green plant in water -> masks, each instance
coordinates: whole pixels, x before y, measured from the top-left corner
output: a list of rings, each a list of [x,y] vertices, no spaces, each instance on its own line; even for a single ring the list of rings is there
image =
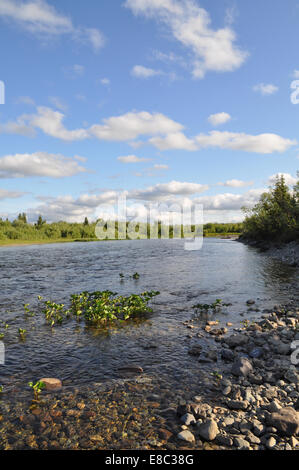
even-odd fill
[[[223,303],[223,299],[216,299],[214,303],[208,304],[197,304],[192,307],[195,311],[196,314],[204,314],[208,315],[211,311],[214,314],[218,313],[223,309],[221,308],[226,307],[232,305],[228,303]]]
[[[134,280],[138,280],[140,278],[140,274],[137,272],[135,273],[134,274],[132,277]]]
[[[217,385],[220,386],[220,381],[221,381],[223,377],[221,373],[218,371],[213,371],[211,374],[216,380]]]
[[[25,338],[27,331],[26,329],[19,328],[18,333],[19,331],[19,335],[21,339],[25,339]]]
[[[4,336],[4,333],[0,333],[0,340],[4,338],[5,334]]]
[[[125,279],[123,278],[125,277],[123,273],[120,273],[119,275],[121,279]]]
[[[3,391],[3,387],[4,386],[0,385],[0,393],[4,392]]]
[[[52,327],[57,324],[62,324],[64,320],[71,318],[75,318],[79,321],[84,320],[86,324],[97,326],[104,326],[123,322],[138,317],[153,310],[147,305],[153,297],[160,294],[156,291],[144,292],[139,295],[133,294],[129,296],[121,296],[109,290],[103,291],[89,292],[85,291],[79,294],[71,295],[70,302],[70,307],[67,309],[64,304],[59,304],[52,301],[44,301],[44,307],[42,311],[48,324]]]
[[[33,389],[34,397],[35,400],[38,400],[40,395],[42,391],[45,387],[46,386],[44,382],[40,381],[38,381],[34,384],[35,383],[31,382],[28,383],[29,387]]]

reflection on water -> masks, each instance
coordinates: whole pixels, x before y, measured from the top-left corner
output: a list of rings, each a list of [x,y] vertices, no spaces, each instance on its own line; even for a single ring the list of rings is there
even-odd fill
[[[219,320],[241,322],[240,314],[246,313],[246,319],[258,314],[247,310],[246,301],[253,298],[261,309],[288,301],[298,291],[297,278],[298,270],[271,259],[242,244],[228,240],[205,239],[202,251],[183,251],[183,240],[156,240],[69,244],[0,248],[1,277],[0,282],[0,299],[1,321],[10,325],[6,330],[1,323],[0,332],[5,332],[6,366],[0,368],[1,382],[7,385],[19,383],[44,376],[56,376],[68,383],[84,383],[109,380],[119,377],[118,367],[126,363],[140,364],[146,372],[155,374],[158,366],[158,374],[169,381],[179,379],[178,362],[183,370],[190,359],[187,354],[186,331],[182,321],[191,318],[193,304],[214,302],[216,298],[222,298],[224,302],[232,304],[223,315],[219,313]],[[101,290],[110,289],[121,294],[139,293],[146,290],[159,290],[162,294],[153,300],[154,311],[145,322],[107,331],[86,330],[83,325],[69,323],[51,330],[39,316],[25,320],[22,307],[25,303],[36,304],[37,295],[42,295],[47,299],[65,302],[71,294],[87,290]],[[118,273],[132,274],[137,271],[141,275],[139,280],[126,279],[121,281]],[[28,331],[26,341],[22,342],[18,339],[17,328],[24,328]]]

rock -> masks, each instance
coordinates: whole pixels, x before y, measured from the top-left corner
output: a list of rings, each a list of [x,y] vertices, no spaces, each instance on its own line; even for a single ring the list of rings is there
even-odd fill
[[[180,418],[181,422],[187,426],[190,426],[192,424],[196,424],[196,421],[193,415],[189,413],[187,413]]]
[[[246,336],[242,334],[235,334],[237,335],[233,335],[225,339],[225,341],[228,345],[229,347],[233,348],[247,344],[248,340],[247,336]]]
[[[234,355],[233,351],[232,351],[228,349],[223,349],[221,352],[221,357],[225,360],[229,361],[233,361],[234,359]]]
[[[246,304],[249,305],[254,305],[255,303],[256,302],[252,299],[248,299],[250,300],[247,300]]]
[[[234,444],[238,449],[243,450],[249,450],[250,448],[250,444],[245,439],[238,437],[234,439]]]
[[[263,352],[264,352],[262,348],[256,347],[257,348],[253,348],[249,353],[249,356],[252,358],[258,358],[262,356],[263,356]]]
[[[233,444],[233,439],[231,437],[224,435],[220,434],[216,437],[215,442],[219,445],[227,446],[231,447]]]
[[[214,420],[209,420],[204,423],[199,425],[198,428],[198,432],[201,438],[202,438],[207,441],[213,441],[219,433],[219,430],[217,424]]]
[[[294,448],[298,445],[298,441],[295,437],[291,437],[290,442],[290,446],[291,444],[292,448]]]
[[[223,388],[222,393],[224,396],[228,396],[231,392],[232,389],[231,386],[227,386]]]
[[[195,442],[195,438],[193,434],[189,431],[188,430],[184,430],[177,435],[178,439],[182,440],[186,442],[193,443]]]
[[[138,373],[137,374],[143,373],[143,368],[141,366],[135,365],[126,365],[128,366],[123,366],[118,368],[119,371],[122,372]]]
[[[253,428],[253,433],[258,437],[260,437],[265,431],[265,427],[261,422],[257,420],[253,420],[252,422]]]
[[[299,382],[299,376],[298,372],[297,372],[295,367],[290,367],[290,369],[285,373],[284,377],[287,381],[291,383],[295,383]]]
[[[286,436],[294,436],[298,433],[299,429],[299,413],[294,408],[290,407],[285,407],[287,408],[283,408],[277,412],[271,413],[267,418],[267,423],[275,427],[281,435]]]
[[[167,430],[168,429],[160,428],[158,432],[159,432],[159,435],[160,439],[165,440],[163,441],[167,441],[172,437],[173,433]]]
[[[246,377],[248,374],[253,372],[253,368],[251,363],[248,359],[244,357],[240,357],[240,358],[236,360],[232,366],[231,373],[237,376],[241,376]]]
[[[45,389],[48,391],[56,391],[61,389],[62,388],[62,384],[61,380],[54,378],[43,378],[39,380],[45,384]]]
[[[276,441],[274,437],[272,436],[266,441],[266,445],[265,443],[267,449],[269,449],[269,450],[274,448],[276,444]]]
[[[235,400],[229,400],[227,403],[228,408],[236,410],[245,410],[248,408],[249,404],[247,401]]]
[[[188,350],[188,354],[194,356],[200,356],[202,350],[202,346],[198,345],[195,345]]]

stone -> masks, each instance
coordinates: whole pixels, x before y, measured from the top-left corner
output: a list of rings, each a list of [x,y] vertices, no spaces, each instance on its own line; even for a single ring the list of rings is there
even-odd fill
[[[249,374],[253,372],[253,368],[251,363],[248,359],[244,357],[240,357],[240,358],[236,360],[232,366],[232,367],[231,371],[233,375],[246,377]]]
[[[248,408],[249,404],[247,401],[235,400],[229,400],[227,403],[228,408],[236,410],[245,410]]]
[[[62,384],[61,380],[54,378],[43,378],[39,380],[45,384],[45,389],[48,391],[56,391],[61,389],[62,388]]]
[[[160,439],[165,440],[163,441],[167,441],[172,437],[173,433],[167,430],[168,429],[160,428],[158,432],[159,432],[159,435]]]
[[[196,421],[194,417],[191,413],[187,413],[180,418],[181,422],[187,426],[190,426],[192,424],[196,424]]]
[[[234,439],[234,444],[238,449],[243,450],[249,450],[250,448],[250,444],[244,439],[240,437],[238,437]]]
[[[267,418],[267,423],[276,428],[277,428],[279,434],[285,436],[290,436],[288,437],[294,436],[298,433],[299,429],[299,413],[294,408],[290,407],[286,407],[276,412],[270,414]]]
[[[253,348],[249,353],[249,356],[252,358],[261,358],[259,357],[263,356],[263,349],[259,347],[255,347],[257,348]]]
[[[135,365],[126,365],[128,366],[123,366],[118,368],[119,371],[122,372],[138,373],[137,374],[143,373],[143,368],[141,366]]]
[[[246,304],[249,305],[254,305],[255,303],[256,302],[252,299],[248,299],[250,300],[247,300]]]
[[[188,351],[188,354],[194,356],[200,356],[202,350],[202,346],[198,345],[196,345],[192,346]]]
[[[195,442],[195,438],[193,434],[189,431],[188,430],[184,430],[177,434],[178,439],[182,440],[186,442],[193,443]]]
[[[215,442],[219,445],[227,446],[231,447],[233,444],[233,439],[231,437],[224,435],[220,434],[216,437]]]
[[[227,338],[226,338],[225,342],[227,343],[229,347],[233,348],[247,344],[248,340],[247,336],[246,336],[242,334],[235,334],[237,335],[233,335]]]
[[[209,420],[204,423],[199,425],[198,428],[198,432],[201,438],[202,438],[207,441],[213,441],[219,433],[219,430],[217,424],[214,420]]]
[[[233,361],[234,359],[234,355],[233,351],[232,351],[228,349],[224,349],[221,351],[221,355],[222,359],[229,361]]]
[[[275,447],[276,443],[276,441],[274,437],[272,435],[266,442],[266,448],[269,449],[273,449]]]

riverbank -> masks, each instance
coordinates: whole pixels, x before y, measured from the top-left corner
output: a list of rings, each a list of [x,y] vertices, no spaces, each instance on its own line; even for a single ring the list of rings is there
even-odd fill
[[[241,236],[236,240],[250,246],[259,249],[261,252],[266,254],[266,255],[279,260],[283,262],[291,265],[295,267],[299,265],[299,241],[294,241],[287,243],[281,244],[264,241],[258,241],[246,239]]]
[[[146,373],[141,364],[128,367],[128,374],[117,380],[78,387],[75,383],[56,392],[43,392],[39,400],[32,400],[32,395],[17,401],[3,393],[0,400],[0,449],[83,449],[90,450],[141,449],[152,450],[156,449],[241,450],[298,450],[299,414],[299,378],[297,362],[299,354],[293,341],[299,341],[299,310],[294,302],[263,313],[261,320],[250,322],[244,321],[242,327],[230,324],[220,329],[217,321],[209,320],[200,322],[196,319],[185,321],[186,337],[181,339],[188,345],[184,353],[189,357],[190,370],[197,371],[197,386],[190,389],[183,383],[175,389],[165,389],[165,379]],[[254,309],[254,300],[248,302],[248,308]]]

